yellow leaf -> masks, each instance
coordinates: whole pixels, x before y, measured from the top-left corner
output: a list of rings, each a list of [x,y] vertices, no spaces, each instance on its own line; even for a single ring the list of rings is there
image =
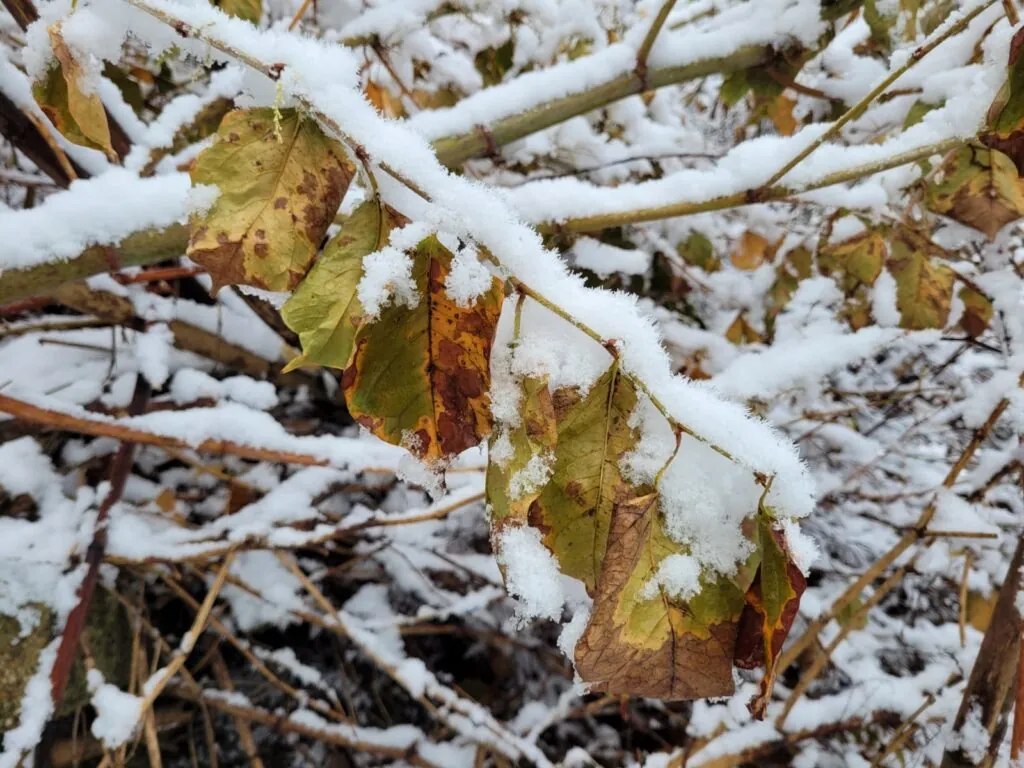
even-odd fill
[[[761,342],[763,340],[762,336],[749,324],[742,312],[740,312],[725,332],[725,337],[733,344],[739,346],[744,344]]]
[[[900,228],[894,235],[891,242],[891,253],[886,265],[897,284],[897,306],[901,316],[901,327],[915,330],[944,327],[949,313],[954,279],[954,273],[947,265],[936,263],[929,254],[938,250],[925,236],[907,228]]]
[[[798,126],[798,121],[793,117],[793,112],[796,102],[784,94],[780,94],[777,98],[772,101],[767,110],[769,116],[779,133],[784,136],[790,136],[794,134]]]
[[[468,306],[459,306],[445,291],[445,282],[452,268],[453,256],[434,236],[421,242],[413,254],[412,275],[419,299],[415,307],[393,304],[384,309],[377,320],[362,322],[356,332],[351,360],[341,379],[350,412],[357,421],[380,438],[397,445],[402,445],[428,463],[442,463],[478,443],[491,432],[490,396],[490,354],[503,297],[503,284],[494,277],[490,288]]]
[[[396,98],[386,89],[371,81],[367,83],[364,93],[368,100],[383,116],[390,118],[398,118],[404,116],[405,111],[400,99]]]
[[[354,167],[348,162],[340,145],[325,135],[313,119],[305,119],[295,110],[260,109],[234,110],[223,119],[214,144],[199,155],[191,171],[192,183],[218,186],[220,194],[209,209],[192,217],[188,257],[207,269],[216,289],[227,284],[245,284],[273,291],[293,290],[308,270],[354,174]]]
[[[391,230],[405,225],[406,219],[389,207],[382,207],[372,200],[362,204],[345,220],[339,233],[327,244],[318,260],[281,309],[281,316],[287,326],[299,335],[303,354],[289,363],[288,370],[310,363],[342,369],[349,364],[356,328],[364,313],[356,293],[362,274],[362,257],[383,247]]]
[[[113,161],[118,160],[112,146],[110,132],[105,109],[97,93],[89,88],[84,81],[85,75],[81,65],[75,58],[62,37],[60,24],[56,24],[49,29],[50,42],[55,59],[41,81],[33,83],[33,96],[43,111],[59,132],[74,144],[102,151]]]
[[[731,263],[739,269],[747,271],[755,270],[771,257],[775,249],[770,250],[770,243],[765,237],[747,230],[731,256]]]
[[[872,286],[881,272],[888,250],[884,232],[876,227],[838,243],[826,245],[819,249],[818,258],[818,266],[821,274],[836,278],[840,288],[847,294],[851,294],[860,286]]]

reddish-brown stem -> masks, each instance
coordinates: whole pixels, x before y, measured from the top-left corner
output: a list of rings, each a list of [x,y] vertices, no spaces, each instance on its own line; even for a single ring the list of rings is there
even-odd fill
[[[110,476],[110,489],[98,509],[92,540],[86,552],[87,573],[78,590],[77,603],[69,615],[62,634],[51,676],[51,691],[55,711],[58,707],[66,688],[97,583],[100,565],[104,558],[107,540],[106,522],[110,510],[122,495],[132,466],[135,446],[130,440],[122,442],[112,462]],[[135,390],[129,409],[130,413],[137,414],[144,410],[150,394],[150,386],[141,374],[136,380]]]

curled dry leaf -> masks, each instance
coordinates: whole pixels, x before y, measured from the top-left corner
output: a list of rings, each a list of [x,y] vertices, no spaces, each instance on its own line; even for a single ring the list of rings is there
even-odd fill
[[[1008,59],[1007,79],[1002,86],[988,111],[985,130],[979,135],[980,140],[987,146],[1008,156],[1015,165],[1019,175],[1024,169],[1024,56],[1024,27],[1017,30],[1012,39]]]
[[[343,369],[349,364],[357,325],[365,314],[357,296],[357,287],[362,275],[362,262],[365,255],[380,249],[386,241],[391,230],[405,225],[407,220],[391,208],[372,200],[362,204],[344,221],[340,232],[328,242],[318,260],[281,309],[281,316],[288,327],[299,335],[303,353],[289,364],[286,371],[307,363]]]
[[[800,599],[806,587],[806,580],[788,553],[783,534],[777,529],[771,515],[763,511],[758,515],[757,536],[760,565],[746,595],[746,604],[740,619],[735,651],[735,664],[747,670],[763,666],[765,671],[757,694],[748,705],[755,719],[763,719],[778,671],[776,660],[796,616]]]
[[[895,279],[897,290],[897,305],[901,318],[900,327],[912,330],[944,327],[949,314],[953,291],[954,273],[947,265],[938,263],[931,256],[941,250],[922,234],[906,227],[902,227],[894,231],[890,244],[890,255],[885,266]]]
[[[426,463],[442,462],[479,443],[491,432],[489,358],[503,298],[503,284],[493,277],[491,287],[468,306],[461,306],[445,293],[445,281],[452,268],[453,255],[433,236],[419,243],[413,254],[412,276],[420,299],[415,307],[393,304],[383,310],[378,320],[362,323],[356,331],[351,359],[343,374],[342,383],[350,412],[363,426],[387,442],[405,446]]]
[[[75,57],[63,38],[59,24],[54,24],[49,30],[51,48],[55,58],[43,78],[33,84],[33,96],[55,128],[72,143],[104,152],[115,163],[118,158],[112,146],[109,125],[102,101],[86,78],[86,74],[81,64]]]
[[[989,239],[993,239],[1003,227],[1024,215],[1024,189],[1013,161],[1000,151],[966,145],[946,156],[941,171],[941,181],[928,185],[925,198],[928,208],[984,233]]]
[[[193,184],[216,185],[221,193],[209,209],[192,217],[188,257],[207,269],[216,289],[227,284],[244,284],[273,291],[294,290],[309,269],[355,171],[338,143],[326,136],[314,120],[304,118],[294,109],[278,110],[263,108],[232,111],[222,120],[215,143],[198,156],[191,172]]]
[[[968,286],[960,288],[958,295],[964,305],[964,310],[959,321],[959,325],[970,337],[975,338],[979,336],[989,327],[993,314],[993,305],[991,300],[984,294]]]

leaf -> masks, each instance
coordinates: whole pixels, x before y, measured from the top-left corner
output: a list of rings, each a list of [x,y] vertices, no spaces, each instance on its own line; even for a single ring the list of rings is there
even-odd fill
[[[362,273],[362,257],[381,248],[392,229],[404,226],[407,220],[388,206],[381,207],[375,200],[364,203],[345,220],[339,233],[329,241],[318,260],[281,309],[281,316],[287,326],[299,335],[303,354],[292,360],[285,371],[310,363],[341,369],[348,367],[357,327],[364,313],[356,292]]]
[[[420,301],[414,308],[396,304],[389,305],[374,322],[363,322],[356,331],[353,353],[341,379],[351,415],[365,427],[389,443],[403,445],[427,463],[442,462],[479,443],[491,430],[489,387],[490,377],[490,354],[503,297],[503,284],[493,277],[491,287],[468,307],[461,307],[445,293],[445,281],[452,268],[453,255],[433,236],[422,241],[413,252],[412,275]]]
[[[793,110],[797,102],[782,93],[767,105],[766,110],[768,116],[781,136],[792,136],[799,125],[793,114]]]
[[[893,236],[891,243],[891,253],[886,265],[896,282],[897,290],[897,307],[901,316],[901,327],[914,330],[944,327],[949,313],[954,279],[954,273],[948,266],[935,263],[928,254],[937,249],[926,237],[908,228],[900,228]]]
[[[735,250],[731,253],[731,263],[740,270],[753,271],[762,265],[766,260],[770,259],[775,250],[766,238],[754,232],[745,231]]]
[[[545,544],[558,559],[563,573],[583,581],[590,593],[595,589],[608,540],[608,533],[615,504],[637,495],[623,477],[620,465],[622,457],[634,449],[639,439],[639,430],[629,425],[629,419],[637,403],[635,384],[623,375],[617,364],[613,364],[582,397],[576,389],[559,389],[552,396],[557,425],[557,442],[552,478],[529,508],[529,523],[540,530]]]
[[[188,256],[209,271],[215,291],[225,284],[243,284],[274,291],[294,290],[309,268],[355,172],[339,144],[326,136],[314,120],[304,118],[295,110],[258,109],[234,110],[222,120],[215,143],[198,156],[191,172],[193,184],[216,185],[221,194],[207,211],[192,216]]]
[[[98,94],[85,81],[85,72],[63,39],[60,25],[56,24],[49,28],[49,39],[55,59],[42,79],[33,83],[33,96],[54,127],[71,142],[78,145],[102,151],[113,161],[117,161],[117,156],[112,147],[110,131],[104,106]]]
[[[713,273],[721,268],[720,260],[716,257],[713,246],[709,239],[700,232],[693,231],[686,241],[678,243],[677,252],[686,263],[699,268],[709,273]]]
[[[763,341],[762,335],[754,328],[749,324],[743,312],[739,312],[725,332],[725,338],[733,344],[739,346],[750,343],[755,343]]]
[[[798,246],[785,255],[782,261],[776,269],[776,278],[768,292],[766,304],[766,326],[770,329],[776,317],[786,306],[799,286],[801,281],[810,277],[812,273],[813,262],[811,252],[803,246]]]
[[[818,258],[818,267],[822,275],[834,277],[845,294],[850,295],[860,286],[872,286],[881,272],[888,250],[885,237],[881,230],[872,228],[840,243],[826,245],[819,249]]]
[[[1015,33],[1011,41],[1008,62],[1007,78],[1001,87],[987,113],[986,128],[979,135],[980,140],[988,147],[1006,154],[1014,163],[1019,173],[1024,170],[1024,57],[1020,56],[1024,48],[1024,27]]]
[[[513,66],[514,52],[514,42],[511,38],[498,48],[488,48],[480,51],[474,59],[475,67],[482,77],[485,86],[492,86],[502,82],[506,73]]]
[[[501,435],[492,436],[486,480],[487,501],[491,509],[492,539],[508,521],[523,525],[528,522],[530,506],[539,495],[547,481],[535,482],[532,478],[543,477],[543,469],[553,463],[558,434],[553,400],[546,377],[526,376],[521,383],[520,421],[517,426]],[[512,453],[503,461],[499,460],[499,452],[495,446],[496,440],[503,437],[507,439]],[[540,464],[541,471],[532,471],[531,462]]]
[[[931,210],[948,216],[987,235],[990,240],[1006,225],[1024,215],[1024,191],[1016,168],[1010,158],[998,151],[966,145],[947,157],[943,164],[941,181],[928,186],[926,190],[926,203]]]
[[[741,668],[750,669],[764,666],[765,670],[758,693],[747,706],[756,719],[763,719],[778,670],[775,662],[796,616],[801,596],[806,588],[806,579],[793,562],[787,551],[783,534],[776,529],[772,515],[762,511],[758,516],[758,534],[761,562],[753,583],[746,592],[746,604],[740,619],[735,651],[735,664]]]
[[[960,290],[958,295],[965,306],[958,325],[972,338],[977,338],[989,327],[993,314],[993,306],[991,301],[987,296],[968,286],[964,286]]]
[[[216,0],[215,5],[221,9],[224,13],[255,24],[259,23],[262,16],[262,0]]]
[[[615,695],[643,696],[679,700],[731,695],[734,690],[732,663],[738,621],[744,608],[742,592],[727,579],[703,580],[701,591],[687,603],[670,598],[661,590],[647,598],[645,587],[665,557],[679,553],[681,547],[665,533],[654,492],[617,501],[613,506],[608,544],[597,586],[592,617],[575,650],[576,667],[583,681],[591,683],[591,689]]]
[[[400,99],[395,97],[386,89],[371,81],[367,83],[364,91],[368,101],[385,117],[390,118],[398,118],[405,116],[405,110]]]

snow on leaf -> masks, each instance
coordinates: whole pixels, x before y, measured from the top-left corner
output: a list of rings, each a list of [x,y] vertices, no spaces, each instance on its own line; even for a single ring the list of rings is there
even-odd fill
[[[33,95],[43,111],[60,133],[71,142],[86,147],[103,151],[112,161],[118,158],[112,147],[110,131],[104,106],[98,94],[85,81],[86,74],[65,41],[59,23],[49,29],[50,45],[55,58],[41,80],[33,83]]]
[[[486,481],[487,500],[491,507],[492,539],[496,536],[507,523],[526,524],[530,506],[540,493],[548,478],[539,484],[531,483],[528,488],[521,485],[513,493],[512,481],[524,472],[538,459],[544,461],[556,447],[558,436],[553,402],[546,377],[526,376],[521,383],[520,417],[518,426],[503,433],[511,446],[511,455],[503,462],[496,459],[497,452],[492,448],[497,437],[492,437]]]
[[[735,651],[735,664],[741,668],[750,669],[763,666],[765,670],[758,693],[747,706],[756,719],[763,719],[778,670],[775,663],[798,610],[800,598],[806,587],[806,580],[789,553],[782,532],[775,529],[775,521],[769,513],[762,511],[758,516],[757,529],[760,563],[753,582],[746,592],[746,604],[740,619]]]
[[[552,397],[557,426],[557,444],[552,478],[529,507],[529,523],[542,531],[545,543],[557,557],[565,574],[583,581],[589,592],[594,593],[601,570],[615,504],[650,491],[633,488],[624,478],[620,466],[622,459],[637,447],[641,431],[629,424],[630,417],[637,404],[637,393],[634,384],[624,376],[616,361],[583,396],[575,389],[565,388],[557,390]]]
[[[281,309],[281,316],[288,327],[299,334],[303,354],[290,363],[287,370],[309,363],[344,369],[348,365],[357,326],[364,312],[357,296],[357,289],[362,273],[363,257],[381,247],[391,228],[403,226],[406,219],[389,207],[382,206],[375,201],[364,202],[343,224],[341,231],[329,241],[316,263]]]
[[[886,265],[896,282],[897,292],[897,304],[901,317],[901,327],[913,330],[944,327],[951,306],[954,273],[948,266],[935,262],[930,256],[938,250],[924,235],[904,227],[894,232],[890,245],[890,255]]]
[[[258,24],[262,15],[262,0],[217,0],[216,5],[227,14],[253,23]]]
[[[925,200],[930,209],[980,231],[991,240],[1007,224],[1020,218],[1024,213],[1024,190],[1016,167],[1010,157],[997,150],[966,145],[947,156],[941,170],[943,181],[928,185]]]
[[[576,667],[582,679],[594,690],[615,694],[673,699],[691,699],[730,695],[734,689],[732,663],[737,624],[743,607],[743,594],[729,579],[701,580],[699,592],[686,603],[670,596],[663,586],[651,591],[648,586],[664,561],[679,552],[679,545],[666,534],[658,507],[656,493],[650,493],[616,501],[612,508],[607,548],[598,580],[592,617],[575,650]]]
[[[221,194],[207,211],[192,217],[188,256],[208,270],[216,289],[227,284],[243,284],[274,291],[294,289],[308,270],[355,172],[338,143],[326,137],[314,120],[304,119],[295,109],[278,110],[263,108],[231,111],[222,121],[215,143],[198,157],[191,171],[192,185],[208,184],[219,187]]]
[[[391,303],[373,322],[364,322],[355,333],[353,356],[341,379],[350,412],[362,425],[387,442],[405,446],[427,463],[447,460],[476,445],[490,433],[492,419],[489,406],[490,354],[503,297],[502,283],[495,277],[489,290],[467,307],[459,306],[444,290],[445,280],[452,268],[453,255],[434,236],[420,242],[413,254],[412,278],[421,300],[413,307]]]

